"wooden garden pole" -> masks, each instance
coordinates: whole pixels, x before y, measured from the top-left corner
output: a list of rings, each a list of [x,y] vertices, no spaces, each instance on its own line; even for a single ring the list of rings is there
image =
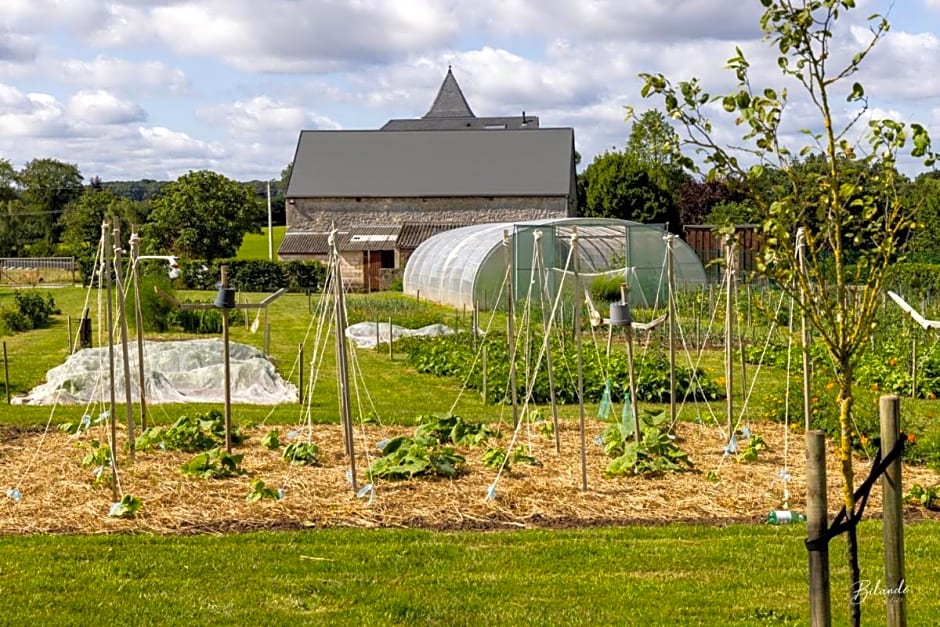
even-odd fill
[[[122,362],[124,381],[125,403],[129,458],[133,461],[135,456],[135,435],[131,389],[128,338],[129,334],[128,327],[124,286],[120,229],[119,224],[116,224],[113,230],[114,242],[114,254],[113,261],[116,283],[119,321],[120,325],[122,350]]]
[[[538,273],[540,285],[540,299],[542,304],[543,340],[543,347],[546,357],[546,364],[549,386],[549,390],[556,454],[560,452],[560,442],[558,412],[555,391],[551,345],[551,331],[552,325],[551,312],[546,309],[546,303],[551,303],[542,256],[541,238],[542,232],[537,229],[534,233],[535,257],[536,269]]]
[[[140,272],[138,259],[139,255],[139,236],[133,229],[130,241],[130,248],[132,275],[134,290],[135,320],[138,355],[139,394],[141,427],[142,431],[147,429],[147,415],[146,396],[143,327],[140,287]]]
[[[906,584],[905,580],[903,531],[901,459],[897,458],[888,466],[882,478],[883,500],[883,532],[887,623],[888,627],[904,627],[906,623]],[[880,431],[883,455],[893,449],[897,442],[900,425],[900,401],[897,395],[885,395],[880,397]]]
[[[801,332],[803,375],[802,379],[803,385],[803,404],[805,427],[807,433],[811,428],[811,419],[812,413],[810,383],[812,365],[810,357],[810,331],[807,314],[805,295],[801,293]],[[797,232],[797,242],[796,242],[800,273],[805,277],[806,273],[805,248],[805,230],[801,227]]]
[[[627,314],[624,329],[626,340],[627,361],[628,369],[628,393],[630,405],[631,420],[633,425],[633,432],[634,440],[638,445],[641,439],[638,409],[636,399],[636,381],[633,346],[632,317],[627,294],[629,289],[627,284],[624,283],[620,285],[621,291],[621,303],[625,308]],[[613,319],[609,328],[613,329]]]
[[[5,341],[3,341],[2,346],[3,356],[4,372],[5,390],[7,403],[10,404],[11,402],[11,397],[9,375],[7,345]]]
[[[677,236],[668,232],[665,237],[666,243],[667,265],[667,295],[668,301],[667,306],[668,326],[669,360],[670,392],[670,424],[675,425],[677,416],[676,403],[676,361],[675,340],[675,309],[674,294],[675,288],[673,243]]]
[[[392,343],[393,345],[392,324],[392,319],[390,316],[388,319],[388,352],[390,361],[394,360],[393,352],[393,348]]]
[[[580,287],[577,227],[572,227],[571,248],[574,285],[573,322],[577,361],[577,390],[579,406],[580,453],[581,457],[582,491],[587,491],[586,434],[586,415],[583,394],[584,389],[581,329],[581,314],[583,303]]]
[[[110,224],[106,219],[102,224],[102,247],[103,251],[100,272],[104,276],[106,308],[106,324],[108,340],[109,380],[109,405],[108,414],[110,431],[111,461],[112,474],[111,479],[112,496],[115,501],[119,501],[121,497],[118,485],[116,454],[117,442],[116,424],[114,416],[114,410],[116,405],[114,349],[113,344],[113,319],[111,285],[111,257],[112,253],[110,235]]]
[[[483,405],[486,406],[487,404],[487,349],[485,342],[482,347],[481,368],[482,366],[482,397]]]
[[[302,341],[298,345],[298,396],[299,402],[302,406],[304,402],[304,345]]]
[[[354,493],[358,491],[356,472],[354,437],[351,418],[349,380],[345,331],[346,315],[341,270],[341,265],[336,247],[334,230],[330,237],[334,276],[336,355],[337,376],[339,388],[340,411],[346,449],[349,459],[350,481]]]
[[[514,269],[512,256],[511,242],[508,230],[503,230],[503,237],[504,257],[507,268],[506,273],[507,315],[507,334],[509,365],[509,383],[513,422],[514,429],[518,425],[519,421],[516,381],[516,350],[514,334],[514,301],[513,297],[514,285]]]
[[[810,541],[824,537],[828,529],[828,513],[826,483],[825,435],[823,431],[815,430],[806,432],[807,536]],[[831,623],[831,601],[829,567],[829,549],[828,540],[808,547],[809,573],[809,584],[811,623],[813,627],[829,627]]]
[[[732,295],[733,291],[734,275],[733,243],[732,236],[728,234],[725,238],[726,279],[727,283],[725,317],[725,377],[727,436],[729,443],[734,436],[734,427],[733,378],[733,299]]]
[[[70,356],[73,352],[72,331],[72,320],[71,315],[67,315],[67,336],[68,344],[67,342],[68,349],[68,353]]]
[[[224,414],[225,442],[226,452],[231,453],[232,442],[231,433],[231,383],[230,360],[230,336],[228,310],[222,307],[221,311],[223,340]],[[220,265],[220,287],[224,294],[228,287],[228,269],[227,265]]]

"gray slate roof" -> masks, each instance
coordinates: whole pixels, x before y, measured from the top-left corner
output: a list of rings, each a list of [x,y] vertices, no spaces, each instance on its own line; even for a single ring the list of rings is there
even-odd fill
[[[298,142],[286,198],[421,197],[542,196],[567,196],[573,187],[574,169],[574,136],[572,128],[541,128],[521,130],[452,130],[302,131]]]
[[[399,225],[377,225],[353,227],[336,233],[336,242],[338,251],[394,250],[403,227]],[[290,231],[285,234],[278,251],[278,255],[319,254],[329,254],[330,250],[329,241],[329,234],[324,232]]]
[[[429,111],[424,117],[432,118],[475,117],[472,112],[452,72],[449,67],[438,93]]]
[[[476,129],[530,129],[539,127],[538,116],[526,115],[524,111],[521,116],[476,117],[471,110],[449,66],[447,73],[431,108],[422,119],[390,119],[381,130],[442,130],[451,129],[455,130]]]

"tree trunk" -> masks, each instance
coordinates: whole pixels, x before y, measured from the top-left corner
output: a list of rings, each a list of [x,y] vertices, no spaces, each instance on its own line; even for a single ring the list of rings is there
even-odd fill
[[[842,370],[843,377],[840,383],[839,403],[840,415],[840,458],[843,481],[843,501],[849,526],[847,533],[847,551],[850,579],[850,614],[852,627],[860,627],[861,621],[860,569],[858,557],[858,541],[856,529],[854,525],[854,474],[852,460],[852,424],[851,413],[854,400],[852,389],[852,378],[850,368],[845,366]]]

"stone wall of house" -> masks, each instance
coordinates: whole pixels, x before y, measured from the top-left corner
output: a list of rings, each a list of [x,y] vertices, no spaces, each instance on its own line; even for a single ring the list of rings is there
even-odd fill
[[[318,232],[328,231],[334,223],[338,229],[358,226],[402,224],[406,222],[447,222],[469,224],[495,222],[516,222],[529,220],[574,217],[576,209],[574,203],[563,197],[451,197],[449,198],[298,198],[289,200],[286,205],[287,223],[290,229]]]

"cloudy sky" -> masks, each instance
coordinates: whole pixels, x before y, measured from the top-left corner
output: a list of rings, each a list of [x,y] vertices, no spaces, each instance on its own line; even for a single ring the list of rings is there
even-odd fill
[[[781,86],[772,51],[759,41],[760,0],[4,0],[0,20],[0,156],[19,168],[32,158],[49,157],[77,164],[86,179],[96,175],[105,180],[173,179],[190,170],[210,169],[239,180],[276,178],[292,158],[300,129],[374,129],[390,118],[420,117],[428,110],[449,64],[477,116],[538,114],[542,126],[572,127],[585,164],[607,149],[622,149],[631,128],[624,120],[625,104],[642,111],[659,104],[639,97],[639,72],[661,72],[677,80],[699,76],[712,94],[732,88],[733,76],[722,67],[738,45],[749,55],[758,83]],[[893,27],[860,75],[875,113],[926,124],[940,146],[940,0],[859,0],[860,8],[841,23],[838,52],[852,51],[865,38],[867,14],[887,11]],[[808,107],[794,98],[788,130],[798,131]],[[739,134],[729,125],[717,129],[731,140]]]

